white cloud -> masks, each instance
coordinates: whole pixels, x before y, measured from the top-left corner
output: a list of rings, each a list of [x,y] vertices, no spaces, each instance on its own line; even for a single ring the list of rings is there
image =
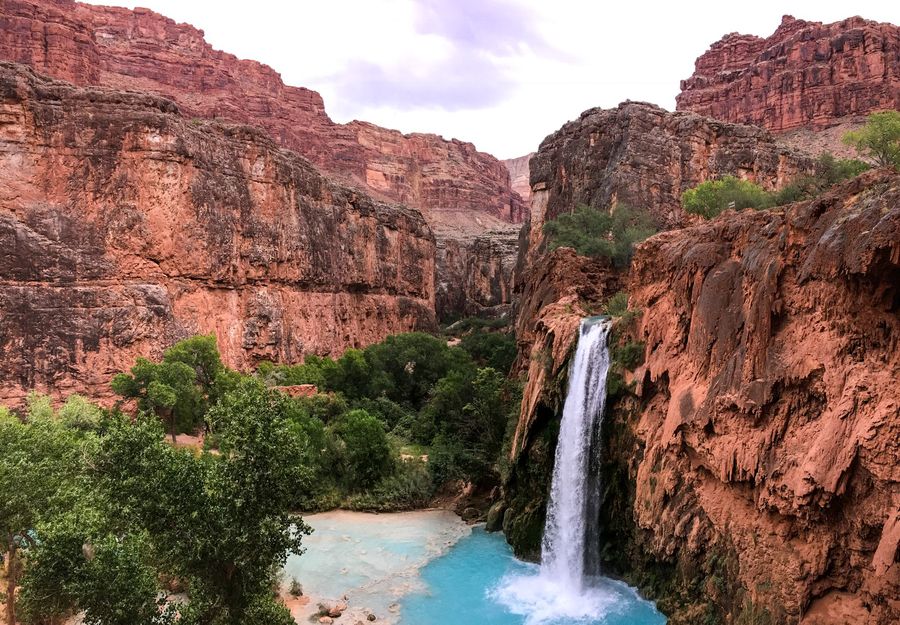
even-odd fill
[[[650,101],[673,110],[680,80],[691,75],[694,59],[724,34],[735,31],[766,36],[776,29],[784,13],[811,20],[834,21],[849,17],[848,10],[879,21],[900,22],[900,4],[878,0],[860,0],[852,5],[842,2],[758,0],[750,4],[705,1],[688,3],[568,0],[376,0],[282,1],[144,0],[138,4],[203,29],[212,46],[266,63],[281,73],[286,83],[320,90],[329,113],[336,121],[360,119],[407,132],[429,132],[470,141],[503,159],[535,150],[543,138],[590,106],[611,107],[626,99]],[[135,3],[111,3],[132,7]]]

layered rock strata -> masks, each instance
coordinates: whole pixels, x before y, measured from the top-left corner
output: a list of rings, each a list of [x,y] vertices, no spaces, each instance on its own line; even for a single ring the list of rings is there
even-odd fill
[[[689,222],[680,203],[681,192],[710,178],[727,174],[754,181],[769,189],[779,187],[811,165],[808,155],[779,145],[768,131],[751,126],[723,123],[691,113],[672,113],[650,104],[627,101],[614,109],[591,109],[546,138],[530,161],[530,180],[533,191],[530,224],[530,250],[539,251],[543,224],[582,203],[604,210],[620,203],[647,210],[662,228],[677,227]]]
[[[31,387],[61,395],[75,391],[102,397],[113,374],[129,367],[137,355],[156,355],[174,340],[198,332],[215,332],[226,363],[243,369],[262,359],[297,362],[306,353],[326,354],[379,340],[387,334],[434,327],[434,236],[419,212],[384,203],[322,177],[306,160],[281,148],[257,129],[187,118],[172,101],[147,94],[78,87],[40,77],[23,66],[3,62],[0,66],[0,304],[0,401],[16,401]]]
[[[316,91],[284,85],[279,74],[268,66],[213,49],[205,40],[202,31],[147,10],[96,6],[65,0],[1,0],[0,5],[0,58],[30,65],[40,72],[79,85],[97,85],[161,95],[176,102],[185,116],[223,120],[256,126],[266,130],[277,143],[307,158],[318,167],[377,198],[419,208],[431,223],[444,219],[443,212],[464,212],[507,223],[521,223],[527,214],[527,204],[511,189],[509,174],[503,163],[467,142],[426,134],[404,134],[361,121],[337,125],[327,116],[323,100]],[[439,236],[452,248],[477,237],[496,239],[500,248],[517,240],[491,228],[481,228],[474,217],[463,221],[460,232],[442,232]],[[465,254],[472,264],[484,260],[485,266],[475,266],[478,273],[492,272],[503,256],[484,257],[484,249],[465,250]],[[484,292],[461,291],[450,298],[467,310],[483,306]],[[446,265],[439,259],[436,280],[448,285],[464,285],[453,264]],[[490,301],[490,306],[507,304],[503,300]],[[447,314],[463,314],[460,308]]]
[[[900,109],[900,26],[874,22],[855,17],[831,24],[803,21],[786,15],[777,30],[768,38],[732,33],[725,36],[697,59],[693,76],[681,82],[681,92],[677,99],[677,110],[690,111],[730,122],[754,124],[775,131],[784,131],[798,128],[821,129],[876,110]]]

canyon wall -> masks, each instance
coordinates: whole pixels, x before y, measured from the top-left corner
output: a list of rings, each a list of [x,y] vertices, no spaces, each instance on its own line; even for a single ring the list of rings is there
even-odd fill
[[[775,131],[786,131],[800,128],[821,129],[873,111],[900,108],[900,26],[874,22],[855,17],[831,24],[804,21],[785,16],[779,28],[768,38],[733,33],[725,36],[696,60],[694,75],[681,82],[681,94],[676,98],[678,111],[690,111],[729,122],[754,124]]]
[[[0,402],[17,402],[31,387],[61,396],[76,391],[103,398],[112,375],[130,366],[137,355],[156,356],[174,340],[199,332],[216,332],[225,362],[242,369],[264,360],[298,361],[306,353],[327,354],[376,341],[391,333],[434,327],[434,235],[418,211],[373,200],[364,193],[324,179],[306,160],[282,148],[257,129],[186,117],[175,103],[154,95],[75,86],[40,77],[24,66],[0,62],[0,308]]]
[[[530,174],[529,161],[534,156],[533,152],[523,156],[511,159],[507,159],[503,161],[509,172],[511,187],[526,203],[530,202],[531,196]]]
[[[751,126],[723,123],[691,113],[672,113],[651,104],[626,102],[613,109],[591,109],[546,138],[530,161],[530,182],[533,190],[529,230],[529,254],[540,253],[543,224],[582,203],[605,210],[619,202],[647,210],[661,228],[680,227],[690,221],[681,207],[681,192],[707,179],[726,174],[754,181],[769,189],[777,188],[811,166],[811,159],[801,152],[779,145],[768,131]]]
[[[865,174],[816,199],[768,211],[727,212],[714,220],[656,235],[639,246],[628,281],[631,314],[617,321],[613,341],[614,364],[600,460],[603,464],[602,546],[606,570],[625,577],[657,600],[674,625],[701,622],[749,622],[888,625],[900,619],[900,396],[896,388],[900,361],[900,174],[880,169]],[[558,278],[546,274],[532,290],[544,295],[532,334],[537,347],[528,366],[542,369],[541,387],[527,387],[501,517],[508,537],[520,553],[533,556],[538,547],[567,363],[581,315],[597,311],[613,287],[610,280],[575,268]],[[643,350],[643,362],[624,365],[623,352],[636,346]]]
[[[363,122],[336,124],[326,114],[323,100],[316,91],[284,85],[279,74],[267,66],[213,49],[205,40],[202,31],[185,24],[180,24],[146,9],[127,9],[89,5],[66,0],[0,0],[0,58],[30,65],[39,72],[79,85],[97,85],[161,95],[176,102],[185,116],[225,120],[264,128],[278,144],[308,158],[316,166],[379,199],[405,204],[421,210],[429,221],[442,219],[442,213],[463,211],[508,223],[521,223],[527,214],[527,204],[511,189],[509,174],[503,163],[468,143],[427,134],[405,134]],[[463,242],[476,237],[502,237],[496,229],[480,227],[474,218],[463,221],[471,230],[438,234],[452,247],[457,247],[478,270],[488,272],[502,260],[493,256],[485,259],[484,249],[468,250]],[[439,262],[437,280],[448,285],[465,285],[464,277],[455,273],[456,265]],[[480,306],[484,294],[464,291],[452,297],[470,308]],[[499,299],[490,305],[510,303]]]

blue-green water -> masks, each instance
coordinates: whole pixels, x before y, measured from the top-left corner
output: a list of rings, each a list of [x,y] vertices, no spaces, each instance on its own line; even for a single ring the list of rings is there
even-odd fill
[[[567,589],[559,588],[539,575],[539,566],[516,561],[501,534],[488,534],[481,528],[475,528],[471,535],[461,538],[447,553],[430,561],[420,572],[423,585],[400,600],[400,625],[573,625],[663,625],[667,619],[651,603],[640,598],[634,590],[616,580],[600,579],[590,590],[570,595]]]

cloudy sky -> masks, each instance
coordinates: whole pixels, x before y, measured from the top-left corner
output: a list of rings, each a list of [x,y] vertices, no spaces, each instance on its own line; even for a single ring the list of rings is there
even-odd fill
[[[364,120],[408,132],[431,132],[474,142],[478,148],[505,159],[535,150],[542,139],[585,109],[596,106],[611,107],[627,99],[649,101],[673,110],[680,80],[691,75],[694,59],[725,33],[736,31],[764,36],[772,34],[785,13],[809,20],[836,21],[855,13],[870,19],[900,23],[900,1],[884,0],[829,1],[782,0],[671,2],[652,0],[188,0],[143,0],[136,3],[111,0],[93,3],[146,7],[202,29],[214,47],[273,66],[288,84],[310,87],[322,93],[329,115],[337,121]]]

